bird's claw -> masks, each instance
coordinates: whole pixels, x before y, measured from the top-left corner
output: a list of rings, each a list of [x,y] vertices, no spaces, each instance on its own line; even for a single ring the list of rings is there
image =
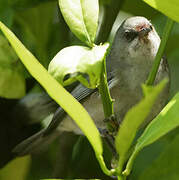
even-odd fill
[[[104,119],[104,121],[107,125],[107,128],[110,134],[114,136],[115,136],[117,132],[119,127],[119,123],[115,114],[113,114],[107,118]]]

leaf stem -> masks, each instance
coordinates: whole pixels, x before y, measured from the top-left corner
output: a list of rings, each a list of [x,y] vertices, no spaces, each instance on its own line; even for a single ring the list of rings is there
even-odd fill
[[[167,18],[167,20],[163,33],[161,41],[156,57],[152,67],[152,69],[150,73],[146,82],[146,85],[153,85],[153,84],[155,80],[156,75],[158,71],[159,66],[163,55],[164,50],[166,46],[167,41],[173,26],[174,22],[174,21],[169,18]]]
[[[104,66],[102,76],[101,74],[101,79],[100,84],[98,88],[102,99],[103,107],[105,118],[107,118],[114,114],[113,107],[113,101],[110,95],[109,89],[108,86],[106,71],[105,63],[104,61]]]
[[[113,116],[114,115],[113,102],[114,102],[112,98],[111,97],[108,85],[107,77],[106,64],[106,58],[105,56],[103,62],[103,66],[100,82],[100,84],[98,88],[99,90],[99,92],[101,96],[103,107],[104,115],[106,119],[107,119]],[[107,129],[110,131],[108,132],[113,132],[115,128],[111,122],[107,122]]]
[[[123,177],[124,176],[117,176],[117,180],[124,180]]]
[[[130,174],[132,167],[134,161],[140,150],[136,150],[138,151],[134,151],[136,152],[132,154],[127,163],[126,168],[123,172],[122,174],[125,176],[128,176]]]
[[[120,157],[120,158],[118,162],[118,167],[115,169],[117,174],[121,175],[122,173],[123,168],[126,158],[126,157],[127,156],[123,155],[121,156]]]
[[[100,155],[96,154],[96,157],[99,163],[102,170],[106,175],[110,176],[114,175],[115,171],[114,169],[109,170],[106,166],[102,155]]]

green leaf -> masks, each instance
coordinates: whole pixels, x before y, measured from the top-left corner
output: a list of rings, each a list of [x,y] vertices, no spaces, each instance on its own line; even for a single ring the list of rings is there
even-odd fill
[[[153,85],[154,82],[158,71],[159,67],[161,63],[160,63],[162,59],[162,58],[166,45],[168,39],[174,23],[174,21],[169,18],[167,18],[167,20],[163,33],[162,38],[157,54],[155,58],[155,60],[152,66],[152,68],[149,75],[148,74],[148,79],[146,81],[146,85]]]
[[[165,15],[178,22],[179,22],[179,1],[177,0],[161,0],[163,1],[159,0],[142,0],[154,8],[160,11],[165,14]]]
[[[33,77],[43,86],[48,93],[75,121],[82,130],[86,136],[87,136],[91,143],[95,148],[98,154],[102,154],[102,146],[100,136],[98,131],[92,120],[89,115],[78,101],[70,94],[54,79],[50,76],[46,70],[37,60],[23,45],[15,36],[4,24],[0,23],[0,27],[3,32],[8,39],[11,44],[19,57]]]
[[[8,163],[5,167],[0,170],[0,179],[7,180],[13,179],[14,180],[22,180],[26,179],[27,174],[30,166],[31,161],[30,156],[24,156],[26,157],[17,158]]]
[[[5,0],[1,0],[0,3],[0,21],[2,21],[7,24],[10,25],[12,25],[14,12],[12,8],[9,6],[9,2]]]
[[[175,128],[179,125],[179,116],[176,114],[178,114],[179,102],[179,93],[177,93],[165,107],[160,113],[148,126],[142,135],[138,140],[138,142],[136,145],[136,149],[141,149],[146,146],[152,143],[170,131]]]
[[[177,93],[172,99],[159,114],[147,127],[142,135],[138,140],[132,155],[131,156],[128,163],[127,167],[125,171],[128,175],[129,171],[130,173],[131,167],[135,158],[141,149],[142,149],[146,146],[154,142],[164,135],[178,126],[179,126],[179,118],[178,114],[179,104],[179,93]]]
[[[39,4],[40,4],[44,3],[48,1],[53,1],[51,0],[42,0],[44,1],[40,0],[35,0],[31,1],[25,0],[9,0],[7,1],[9,6],[12,7],[17,10],[26,10],[35,6]]]
[[[11,47],[9,45],[7,40],[2,36],[0,36],[0,79],[0,95],[1,97],[10,98],[20,98],[24,96],[25,94],[25,80],[22,71],[22,65],[18,60],[18,58]]]
[[[95,39],[98,25],[99,6],[98,1],[99,0],[59,0],[59,5],[62,13],[66,22],[70,28],[71,30],[78,38],[89,46],[92,47]]]
[[[23,97],[25,94],[25,80],[22,75],[15,71],[10,70],[12,69],[1,68],[0,66],[0,96],[6,98],[15,99]]]
[[[163,147],[162,151],[158,157],[143,171],[142,170],[137,179],[138,180],[149,180],[153,179],[170,180],[175,180],[179,179],[178,166],[178,162],[179,156],[178,151],[179,153],[179,135],[177,135],[175,136],[170,138],[169,141],[167,141],[165,146]]]
[[[105,5],[110,5],[112,2],[112,0],[101,0],[101,3]]]
[[[24,11],[19,11],[15,14],[15,18],[16,22],[20,25],[22,31],[20,32],[24,42],[30,47],[35,49],[35,52],[41,63],[46,67],[48,67],[49,62],[48,57],[48,50],[49,48],[48,43],[50,39],[50,36],[52,32],[53,23],[54,11],[56,7],[56,3],[52,2],[47,2],[49,3],[43,3],[39,5]]]
[[[122,169],[123,164],[126,158],[126,156],[133,140],[135,136],[138,129],[143,122],[147,117],[148,116],[153,105],[157,97],[164,87],[166,85],[167,81],[165,78],[164,80],[154,87],[153,88],[144,86],[143,88],[145,92],[145,97],[136,105],[128,111],[121,125],[118,133],[116,137],[116,141],[115,141],[117,152],[118,152],[120,157],[119,164],[117,170],[119,173]]]
[[[97,158],[104,172],[108,175],[112,175],[113,171],[108,170],[106,166],[105,165],[102,154],[103,153],[103,149],[101,140],[99,132],[90,116],[80,103],[68,92],[50,75],[49,75],[47,71],[30,52],[25,47],[13,33],[1,22],[0,23],[0,27],[2,31],[11,44],[12,46],[23,63],[28,70],[31,75],[40,83],[51,97],[53,99],[61,106],[76,123],[82,131],[84,133],[91,144],[95,152]]]
[[[50,63],[49,65],[48,72],[60,83],[64,86],[68,85],[72,83],[78,79],[81,83],[89,88],[95,88],[99,85],[102,68],[102,66],[103,60],[106,54],[109,44],[103,44],[105,45],[95,46],[92,49],[87,47],[81,46],[73,46],[62,49],[53,59]],[[83,75],[83,74],[88,75],[89,79],[89,82]],[[65,78],[68,74],[69,78],[67,79]]]

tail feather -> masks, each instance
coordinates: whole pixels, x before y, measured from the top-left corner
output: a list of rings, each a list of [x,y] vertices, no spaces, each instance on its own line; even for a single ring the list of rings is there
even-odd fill
[[[26,139],[19,144],[14,148],[12,152],[17,156],[23,156],[29,154],[36,153],[43,150],[56,138],[61,134],[57,131],[55,131],[47,136],[45,136],[43,135],[46,129],[44,129],[42,130],[30,137]]]

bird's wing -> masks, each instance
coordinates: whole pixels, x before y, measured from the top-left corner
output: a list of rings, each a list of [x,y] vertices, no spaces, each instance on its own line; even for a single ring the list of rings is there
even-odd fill
[[[53,118],[52,119],[52,120],[47,128],[44,132],[44,136],[46,136],[52,133],[60,124],[63,120],[63,119],[66,115],[66,112],[60,107],[59,107],[54,114]],[[80,101],[92,94],[94,92],[98,90],[96,89],[89,89],[80,84],[79,84],[71,93],[75,99],[78,99],[76,100]]]
[[[38,149],[38,147],[45,143],[45,144],[49,144],[54,138],[54,137],[59,135],[61,133],[56,130],[56,128],[61,125],[60,124],[64,118],[66,114],[66,112],[60,107],[59,107],[56,112],[55,112],[51,122],[50,122],[49,126],[45,129],[43,129],[39,132],[28,138],[21,143],[16,146],[13,150],[13,151],[17,156],[21,156],[34,152],[34,150]],[[94,92],[98,90],[96,89],[89,89],[80,84],[70,93],[74,96],[72,97],[76,98],[79,101],[81,101],[88,97],[89,96]],[[112,76],[108,76],[108,81],[109,87],[111,83],[112,85],[113,80]]]
[[[13,116],[15,116],[18,121],[17,123],[21,122],[25,125],[39,123],[49,115],[52,113],[54,113],[58,107],[58,104],[49,97],[47,93],[30,93],[28,94],[17,102],[12,111]]]
[[[49,125],[46,129],[43,129],[30,137],[26,139],[19,144],[13,149],[13,153],[17,156],[23,156],[37,151],[46,145],[50,144],[54,138],[59,136],[60,134],[60,132],[55,129],[60,125],[60,124],[66,115],[66,112],[60,107],[59,107],[54,114],[52,120]],[[97,89],[89,89],[85,87],[80,84],[71,92],[74,97],[79,101],[80,101],[92,94]]]
[[[60,125],[61,122],[66,114],[66,113],[60,106],[55,113],[53,117],[51,122],[47,128],[44,132],[44,136],[48,135],[49,134]],[[72,96],[80,102],[91,95],[93,93],[97,91],[97,87],[96,89],[90,89],[86,87],[81,84],[80,84],[71,92]],[[108,73],[108,85],[110,86],[112,84],[113,80],[114,80],[113,75],[112,73]]]
[[[60,132],[56,131],[56,129],[60,124],[66,115],[66,112],[60,107],[58,107],[58,108],[54,114],[52,120],[47,128],[40,131],[26,139],[19,144],[13,149],[13,153],[18,156],[22,156],[35,152],[39,149],[39,145],[40,147],[43,145],[51,143],[51,142],[55,137],[56,136],[58,137],[60,134]],[[87,97],[95,91],[97,90],[95,89],[88,89],[80,84],[70,93],[79,101],[80,101],[86,97]]]

